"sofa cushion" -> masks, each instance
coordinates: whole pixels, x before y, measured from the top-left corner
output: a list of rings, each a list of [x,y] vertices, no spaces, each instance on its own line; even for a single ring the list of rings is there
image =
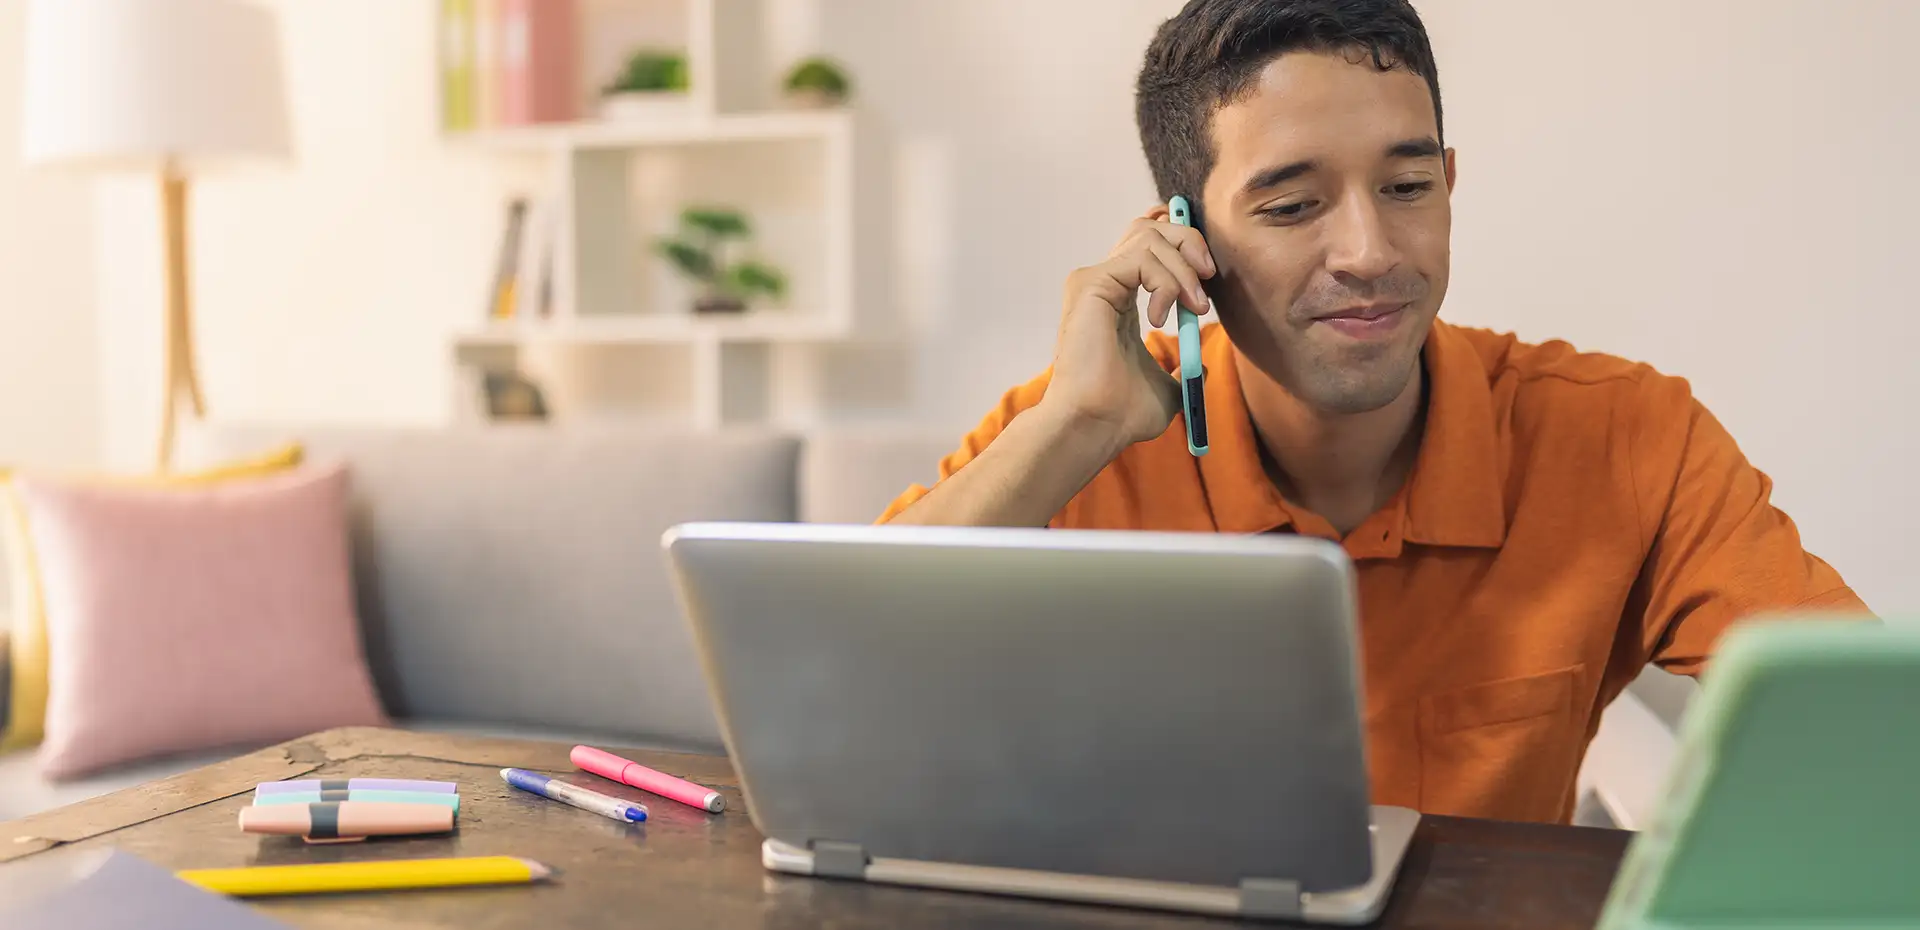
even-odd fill
[[[797,438],[758,431],[701,432],[669,428],[577,428],[517,424],[468,428],[213,428],[196,431],[182,442],[187,455],[213,457],[272,438],[299,438],[313,456],[343,456],[354,472],[354,561],[359,608],[377,684],[394,715],[618,733],[691,749],[719,750],[721,743],[707,689],[661,555],[660,538],[672,524],[694,520],[794,521]]]
[[[32,531],[50,639],[49,698],[38,762],[49,777],[70,778],[142,758],[262,741],[275,741],[333,727],[386,724],[369,677],[353,607],[346,514],[349,482],[345,468],[338,463],[249,480],[190,487],[124,487],[85,481],[16,479],[16,490]]]
[[[14,499],[14,480],[32,475],[0,467],[0,557],[5,555],[3,577],[10,611],[10,683],[4,724],[0,726],[0,751],[38,744],[43,735],[48,694],[49,654],[46,619],[38,567],[25,516]],[[294,443],[266,451],[252,450],[234,460],[212,463],[198,470],[151,473],[100,474],[87,476],[46,473],[40,477],[122,486],[157,487],[202,487],[272,474],[299,465],[303,451]]]
[[[0,722],[9,719],[9,704],[11,696],[11,651],[10,633],[6,631],[9,621],[8,615],[4,610],[0,610]]]

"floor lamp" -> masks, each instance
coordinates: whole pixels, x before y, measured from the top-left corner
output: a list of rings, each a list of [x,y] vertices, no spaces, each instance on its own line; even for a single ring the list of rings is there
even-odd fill
[[[170,469],[179,407],[184,397],[196,417],[205,416],[191,325],[187,206],[189,177],[253,161],[284,159],[290,149],[277,24],[271,11],[253,0],[29,0],[27,7],[22,140],[25,163],[101,173],[139,172],[158,179],[165,250],[164,376],[157,456],[158,470]]]

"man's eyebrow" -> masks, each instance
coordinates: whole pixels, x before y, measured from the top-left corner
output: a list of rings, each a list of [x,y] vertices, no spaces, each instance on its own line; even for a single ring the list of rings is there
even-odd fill
[[[1318,161],[1310,159],[1265,169],[1252,176],[1242,188],[1242,194],[1251,194],[1282,184],[1318,169],[1320,165]],[[1400,141],[1390,146],[1386,152],[1388,159],[1413,159],[1437,157],[1443,155],[1443,147],[1432,136]]]
[[[1243,194],[1253,193],[1279,185],[1315,170],[1320,166],[1316,160],[1305,160],[1281,166],[1267,168],[1256,174],[1246,182],[1242,190]]]
[[[1443,149],[1438,141],[1429,136],[1417,139],[1404,140],[1389,147],[1387,157],[1391,159],[1411,159],[1437,157],[1443,155]]]

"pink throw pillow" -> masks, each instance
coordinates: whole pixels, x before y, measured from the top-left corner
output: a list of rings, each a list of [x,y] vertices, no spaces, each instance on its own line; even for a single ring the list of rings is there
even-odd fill
[[[342,463],[194,487],[112,485],[15,477],[38,558],[48,625],[49,681],[45,734],[36,762],[46,778],[71,778],[140,759],[192,751],[262,745],[341,725],[385,725],[362,646],[352,592],[347,521],[347,471]]]

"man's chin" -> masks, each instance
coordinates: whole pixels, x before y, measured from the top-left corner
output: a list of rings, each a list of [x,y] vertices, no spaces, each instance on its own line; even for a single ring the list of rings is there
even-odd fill
[[[1368,413],[1386,407],[1403,394],[1412,378],[1404,376],[1399,378],[1384,377],[1332,384],[1307,385],[1295,393],[1311,409],[1328,416],[1350,416]]]
[[[1311,408],[1329,415],[1350,415],[1364,413],[1387,406],[1402,394],[1419,371],[1420,343],[1396,339],[1384,342],[1364,341],[1315,346],[1322,351],[1310,352],[1293,371],[1288,390]]]
[[[1246,362],[1307,407],[1329,416],[1361,414],[1384,407],[1400,396],[1419,369],[1419,359],[1432,316],[1416,312],[1402,311],[1406,318],[1393,323],[1388,338],[1355,338],[1315,322],[1260,326],[1235,338],[1235,345]]]

